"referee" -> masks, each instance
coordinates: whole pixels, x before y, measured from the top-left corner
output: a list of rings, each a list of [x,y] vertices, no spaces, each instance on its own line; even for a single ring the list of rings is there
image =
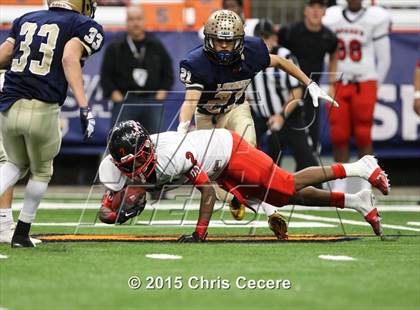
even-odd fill
[[[290,76],[285,72],[276,68],[267,68],[257,74],[250,84],[252,93],[251,98],[251,103],[259,144],[261,144],[261,137],[268,133],[268,153],[273,160],[280,165],[282,150],[289,147],[296,162],[296,171],[311,166],[317,166],[318,164],[312,151],[311,142],[308,131],[305,127],[303,116],[304,110],[299,104],[302,96],[302,89],[298,81],[294,77]],[[256,26],[254,32],[254,36],[259,36],[266,42],[271,54],[276,54],[298,64],[288,49],[281,47],[277,47],[277,37],[274,31],[272,23],[268,20],[262,19]]]
[[[289,49],[297,58],[301,67],[302,71],[318,84],[323,73],[324,61],[325,55],[329,53],[329,59],[328,72],[336,72],[337,58],[336,59],[337,40],[336,35],[329,29],[322,25],[322,18],[325,14],[327,4],[327,0],[309,0],[306,5],[304,11],[304,20],[299,22],[292,23],[282,27],[278,33],[279,44]],[[310,125],[309,129],[315,151],[319,152],[319,108],[314,108],[310,97],[305,97],[305,118],[306,124]],[[330,85],[335,84],[335,74],[328,75]],[[333,95],[330,90],[330,95],[335,96]],[[328,1],[329,6],[331,1]]]

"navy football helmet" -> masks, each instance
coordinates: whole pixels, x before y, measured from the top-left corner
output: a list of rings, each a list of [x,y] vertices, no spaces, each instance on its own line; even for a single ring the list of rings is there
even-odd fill
[[[239,15],[229,10],[219,10],[210,15],[204,27],[204,50],[210,59],[222,65],[230,65],[241,59],[244,46],[244,25]],[[234,40],[234,47],[232,51],[216,51],[214,45],[213,39],[224,40]]]

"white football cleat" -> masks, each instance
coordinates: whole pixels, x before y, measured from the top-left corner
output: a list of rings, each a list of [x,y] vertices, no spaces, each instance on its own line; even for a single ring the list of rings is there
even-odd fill
[[[377,160],[374,156],[370,155],[366,155],[357,161],[361,164],[361,176],[368,181],[374,187],[381,191],[383,195],[388,195],[390,191],[390,184],[386,174],[381,168],[378,164]]]
[[[361,204],[358,210],[358,212],[362,214],[367,222],[370,224],[376,235],[381,236],[382,234],[381,221],[381,217],[380,217],[376,207],[375,208],[376,199],[374,195],[371,190],[362,190],[355,194],[361,199]]]
[[[12,224],[9,229],[4,230],[0,232],[0,244],[11,244],[12,239],[14,232],[15,226],[16,225]],[[35,245],[43,243],[42,242],[42,241],[38,239],[30,237],[31,242]]]

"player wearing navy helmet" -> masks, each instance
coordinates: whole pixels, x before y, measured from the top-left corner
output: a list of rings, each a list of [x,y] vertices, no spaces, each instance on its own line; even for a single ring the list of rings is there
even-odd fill
[[[59,123],[59,110],[66,97],[69,84],[79,105],[82,131],[85,139],[89,139],[94,132],[95,120],[89,108],[83,85],[82,68],[83,61],[92,54],[100,50],[103,44],[104,34],[101,26],[93,20],[96,7],[96,0],[48,0],[49,10],[36,11],[25,14],[14,21],[7,39],[0,45],[0,68],[7,68],[3,90],[0,94],[0,117],[4,148],[7,155],[7,162],[0,167],[0,196],[29,171],[30,178],[26,187],[24,204],[11,243],[12,247],[34,247],[29,237],[29,230],[39,204],[46,190],[53,172],[52,163],[60,148],[61,134]],[[13,221],[10,209],[6,213],[6,219],[0,233],[9,233]]]
[[[187,132],[194,113],[197,129],[226,128],[236,132],[252,145],[256,146],[256,135],[249,104],[246,100],[246,90],[252,79],[257,73],[268,67],[276,67],[295,77],[306,86],[315,106],[317,106],[319,98],[334,102],[316,83],[311,81],[300,69],[291,62],[277,55],[271,55],[262,39],[254,37],[245,36],[242,18],[232,11],[226,10],[219,10],[210,15],[204,29],[204,44],[190,51],[180,63],[180,78],[186,87],[185,99],[180,112],[178,131],[183,133]],[[239,220],[244,217],[244,207],[232,196],[218,190],[218,198],[227,197],[233,217]],[[275,221],[286,221],[274,212],[277,209],[264,203],[262,206],[267,216],[275,215]]]

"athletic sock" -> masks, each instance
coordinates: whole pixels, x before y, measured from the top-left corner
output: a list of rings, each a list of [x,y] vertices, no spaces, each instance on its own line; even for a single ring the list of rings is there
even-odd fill
[[[29,236],[30,226],[31,228],[31,223],[27,223],[20,220],[18,220],[15,230],[14,235],[17,236],[21,236],[25,237]]]
[[[265,202],[261,202],[261,206],[263,210],[267,217],[271,216],[273,214],[277,211],[277,208]]]
[[[345,194],[341,192],[331,192],[330,197],[330,202],[331,206],[334,206],[338,208],[344,208],[345,206]]]
[[[344,164],[338,163],[332,165],[331,167],[333,172],[336,179],[342,179],[348,177],[359,177],[360,175],[360,167],[359,162],[356,162],[352,163],[348,163]]]
[[[13,219],[12,210],[11,208],[6,208],[8,209],[0,209],[0,232],[7,230],[11,230],[10,229],[13,223]]]
[[[18,167],[11,163],[7,162],[0,166],[0,196],[4,194],[4,193],[7,189],[15,184],[19,179],[20,175],[20,171]]]
[[[352,209],[357,211],[365,216],[369,211],[369,207],[364,207],[364,203],[360,196],[360,193],[362,192],[359,192],[355,194],[345,194],[345,208],[347,208]]]
[[[35,217],[37,209],[40,203],[40,202],[46,191],[48,186],[48,183],[33,180],[29,180],[25,190],[24,204],[19,216],[19,220],[26,223],[32,223]]]

